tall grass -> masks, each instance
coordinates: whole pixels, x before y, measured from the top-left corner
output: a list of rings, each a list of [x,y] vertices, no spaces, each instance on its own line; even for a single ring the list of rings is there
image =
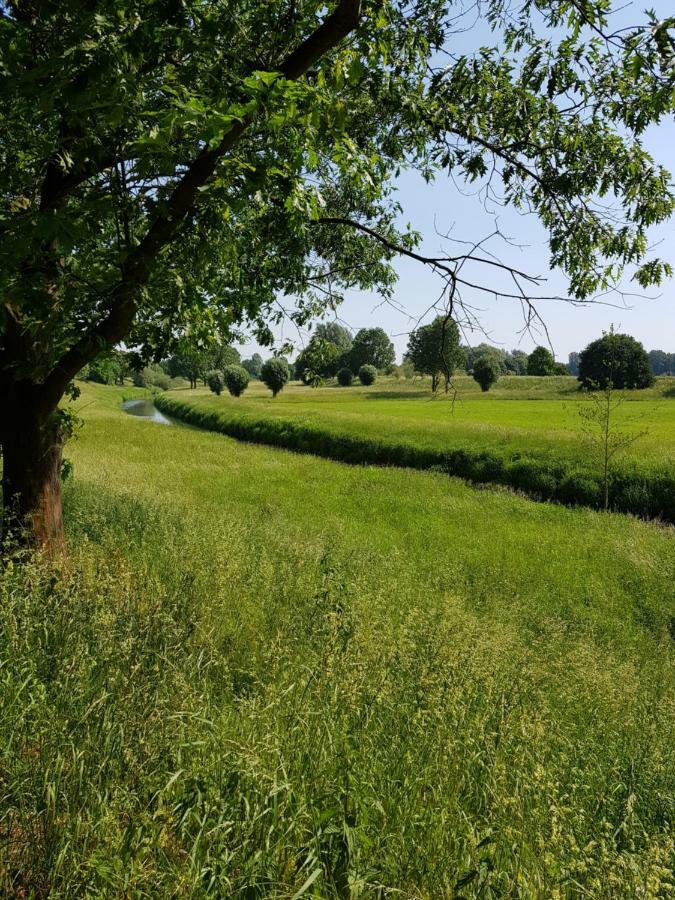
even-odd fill
[[[435,474],[340,466],[325,460],[243,445],[212,434],[147,424],[117,412],[115,389],[87,389],[86,425],[72,451],[75,475],[65,488],[71,558],[59,571],[33,559],[5,568],[0,579],[0,895],[32,897],[621,897],[662,898],[674,890],[672,820],[675,762],[671,621],[673,617],[672,531],[619,516],[533,504],[511,495],[473,489]]]
[[[342,419],[313,421],[303,417],[255,415],[249,408],[239,412],[232,403],[215,403],[211,399],[183,397],[161,394],[155,400],[160,411],[193,425],[243,440],[314,454],[348,463],[389,465],[422,469],[438,469],[473,482],[499,484],[512,487],[538,499],[599,509],[604,506],[604,484],[601,464],[591,465],[589,448],[571,458],[565,453],[517,450],[507,447],[484,448],[479,441],[475,447],[429,446],[427,442],[396,435],[395,421],[385,437],[379,430],[372,433],[366,422],[358,433],[345,427]],[[653,463],[645,467],[629,460],[609,472],[610,507],[618,511],[675,523],[675,469],[670,465]]]

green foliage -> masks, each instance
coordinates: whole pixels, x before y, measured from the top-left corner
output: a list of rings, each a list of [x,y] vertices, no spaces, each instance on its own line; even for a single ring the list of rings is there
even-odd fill
[[[269,388],[274,397],[284,388],[289,379],[289,367],[287,361],[282,358],[271,358],[264,363],[261,370],[261,379],[265,385]]]
[[[358,18],[345,0],[334,17],[319,0],[307,1],[282,23],[277,3],[250,3],[234,20],[228,3],[187,0],[173,11],[123,2],[113,9],[55,3],[39,9],[7,3],[0,33],[0,56],[8,87],[0,112],[5,165],[1,167],[0,294],[11,299],[11,316],[3,315],[1,370],[42,383],[47,375],[68,380],[102,348],[121,340],[140,349],[144,361],[170,353],[177,334],[188,334],[200,346],[242,321],[251,322],[264,342],[277,316],[276,298],[285,292],[299,298],[295,320],[303,324],[351,288],[376,288],[389,297],[395,278],[391,248],[349,225],[363,222],[386,240],[413,247],[419,236],[394,226],[399,213],[391,184],[404,163],[430,178],[442,173],[469,183],[489,173],[501,180],[506,202],[518,208],[528,202],[548,232],[552,261],[569,275],[572,296],[584,298],[616,282],[624,265],[635,266],[638,283],[658,283],[671,271],[664,261],[648,258],[647,229],[674,211],[669,176],[643,149],[639,136],[673,110],[673,67],[668,63],[673,19],[641,22],[605,44],[598,38],[613,9],[610,0],[583,5],[545,1],[534,14],[527,3],[507,17],[500,0],[489,0],[480,18],[495,31],[485,47],[483,32],[430,77],[430,63],[444,47],[453,6],[441,0],[419,3],[411,17],[406,3],[363,4]],[[31,345],[19,361],[7,331],[11,319]],[[391,360],[354,358],[352,368],[368,363],[383,369]],[[610,213],[593,198],[611,195],[616,202]],[[319,42],[309,37],[321,26]]]
[[[254,353],[250,359],[244,359],[241,363],[242,367],[246,369],[252,379],[260,379],[263,367],[263,360],[259,353]]]
[[[489,356],[495,361],[501,374],[507,373],[507,360],[508,354],[503,350],[486,343],[481,343],[473,347],[461,347],[464,353],[465,363],[465,368],[468,373],[472,373],[475,360],[480,357]],[[518,363],[513,364],[518,366]]]
[[[352,336],[349,330],[337,322],[321,322],[316,325],[314,332],[315,336],[331,343],[337,347],[341,354],[345,354],[351,349],[353,342]]]
[[[651,386],[654,381],[647,354],[641,344],[629,335],[616,333],[612,330],[601,338],[590,343],[579,356],[579,380],[586,389],[605,389],[610,383],[614,388],[627,389],[641,389]]]
[[[125,377],[131,373],[129,363],[125,354],[120,351],[112,350],[101,354],[92,361],[82,379],[96,383],[110,385],[117,384],[123,384]]]
[[[367,365],[373,366],[377,370],[382,370],[395,361],[395,350],[393,344],[384,330],[380,328],[364,329],[359,330],[354,337],[352,348],[344,357],[344,363],[354,372],[358,372],[362,366]]]
[[[521,350],[515,349],[505,354],[504,364],[506,372],[518,375],[527,375],[527,370],[528,354]],[[567,370],[564,374],[568,374]]]
[[[206,381],[210,390],[218,396],[222,393],[225,383],[224,377],[222,372],[217,370],[211,370],[206,375]]]
[[[223,370],[223,377],[225,385],[232,396],[239,397],[246,389],[249,383],[250,379],[248,374],[244,368],[238,365],[228,365]]]
[[[171,385],[170,378],[159,365],[154,364],[133,372],[132,378],[134,386],[143,388],[156,387],[162,390],[168,390]]]
[[[298,378],[307,384],[318,384],[325,378],[334,377],[341,357],[339,349],[335,344],[320,337],[314,336],[297,358],[295,364],[295,370]]]
[[[551,376],[556,374],[556,365],[555,360],[552,354],[546,347],[537,346],[528,357],[527,368],[527,374],[531,376]]]
[[[342,367],[337,373],[337,380],[340,385],[344,387],[348,387],[352,385],[354,377],[353,372],[348,367]]]
[[[432,391],[436,390],[441,377],[445,378],[446,388],[455,369],[463,360],[463,353],[460,344],[460,335],[458,326],[454,321],[443,316],[438,316],[433,322],[418,328],[411,333],[405,357],[412,365],[415,372],[432,376]]]
[[[374,365],[364,364],[358,369],[358,376],[361,383],[366,387],[375,383],[377,376],[377,370]]]
[[[589,392],[586,402],[580,406],[579,411],[584,423],[584,434],[591,447],[598,455],[602,476],[603,504],[606,512],[610,507],[610,473],[616,457],[639,439],[646,435],[646,431],[629,433],[621,429],[616,420],[618,412],[626,400],[626,394],[616,390],[610,376],[602,388],[595,386],[594,390]]]
[[[207,372],[215,370],[222,371],[226,365],[235,365],[239,363],[240,355],[236,349],[228,345],[215,341],[203,346],[199,344],[192,338],[186,336],[177,341],[177,352],[166,361],[166,370],[168,375],[173,378],[184,378],[190,381],[192,387],[196,387],[198,380],[202,379],[206,382]]]
[[[480,386],[482,391],[486,392],[498,381],[500,373],[500,368],[496,359],[490,355],[483,355],[474,360],[473,367],[473,378]]]
[[[667,352],[660,350],[651,350],[648,354],[650,367],[652,372],[655,376],[662,375],[675,375],[675,352]],[[578,374],[578,370],[572,374]]]

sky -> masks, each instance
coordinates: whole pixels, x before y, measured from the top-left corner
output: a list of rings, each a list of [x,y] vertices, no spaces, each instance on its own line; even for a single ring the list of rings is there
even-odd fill
[[[473,345],[485,341],[506,349],[519,348],[529,353],[537,344],[550,342],[557,359],[566,362],[569,352],[581,350],[613,324],[616,330],[628,332],[649,348],[675,352],[675,280],[660,287],[644,292],[628,281],[623,287],[638,296],[611,298],[611,306],[595,303],[579,308],[560,301],[543,301],[537,306],[549,334],[525,331],[521,305],[515,300],[495,299],[484,293],[464,296],[478,307],[482,331],[466,332],[466,342]],[[500,231],[519,246],[494,243],[490,245],[504,262],[547,279],[540,293],[565,295],[567,282],[562,272],[550,270],[546,232],[536,218],[505,207],[487,210],[473,185],[461,190],[445,174],[429,185],[416,173],[406,172],[397,180],[397,197],[403,209],[401,225],[409,224],[422,235],[421,254],[444,255],[458,250],[438,235],[450,233],[452,238],[475,242],[494,231],[497,216]],[[348,293],[338,312],[338,321],[352,329],[382,327],[391,336],[400,362],[411,330],[421,321],[428,321],[435,314],[429,310],[441,290],[440,279],[420,263],[400,257],[393,263],[398,275],[393,304],[383,304],[378,294],[356,291]],[[675,174],[675,120],[671,119],[651,128],[643,137],[644,144],[655,160]],[[675,219],[654,229],[649,235],[658,255],[675,264]],[[276,335],[300,345],[309,338],[289,325],[276,330]],[[620,15],[629,17],[632,23],[643,21],[640,5],[631,3]],[[654,6],[658,16],[672,15],[671,0],[662,0]],[[474,48],[490,38],[481,34],[479,28],[470,41]],[[240,348],[244,357],[259,349],[252,342]]]

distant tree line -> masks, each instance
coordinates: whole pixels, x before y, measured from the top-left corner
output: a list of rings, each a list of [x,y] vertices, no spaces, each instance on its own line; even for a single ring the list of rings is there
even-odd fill
[[[318,324],[307,345],[298,356],[294,365],[295,377],[307,384],[319,385],[326,379],[338,376],[338,384],[348,386],[356,376],[364,384],[372,384],[378,372],[389,373],[395,368],[395,347],[383,328],[359,329],[353,337],[348,329],[336,322]]]
[[[458,371],[472,375],[483,391],[487,391],[504,375],[527,375],[541,377],[560,375],[575,375],[584,387],[605,385],[610,379],[615,387],[645,387],[652,384],[654,375],[675,375],[675,354],[657,350],[646,352],[640,343],[628,335],[609,332],[582,351],[570,353],[567,365],[557,362],[549,349],[537,345],[530,354],[520,349],[506,350],[484,343],[472,347],[460,344],[460,330],[449,316],[438,316],[431,322],[420,326],[411,332],[402,364],[396,366],[394,346],[383,328],[362,328],[354,334],[337,322],[320,323],[293,364],[277,356],[265,362],[258,352],[243,360],[235,348],[224,342],[212,342],[205,347],[186,337],[177,342],[175,352],[166,359],[148,365],[133,352],[116,349],[103,353],[81,371],[80,379],[106,384],[122,384],[130,377],[136,386],[169,389],[173,379],[185,379],[193,389],[201,382],[218,394],[226,387],[235,397],[244,392],[251,379],[262,380],[276,396],[292,377],[315,387],[334,377],[340,386],[347,387],[357,379],[366,386],[375,382],[378,373],[406,378],[429,376],[433,393],[441,386],[448,390],[452,376]]]

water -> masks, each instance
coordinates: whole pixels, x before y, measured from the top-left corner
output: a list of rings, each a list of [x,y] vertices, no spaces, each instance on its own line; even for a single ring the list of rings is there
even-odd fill
[[[145,419],[157,423],[165,425],[182,425],[182,423],[165,415],[159,410],[155,406],[154,402],[149,399],[133,399],[122,402],[122,409],[127,413],[133,416]]]

